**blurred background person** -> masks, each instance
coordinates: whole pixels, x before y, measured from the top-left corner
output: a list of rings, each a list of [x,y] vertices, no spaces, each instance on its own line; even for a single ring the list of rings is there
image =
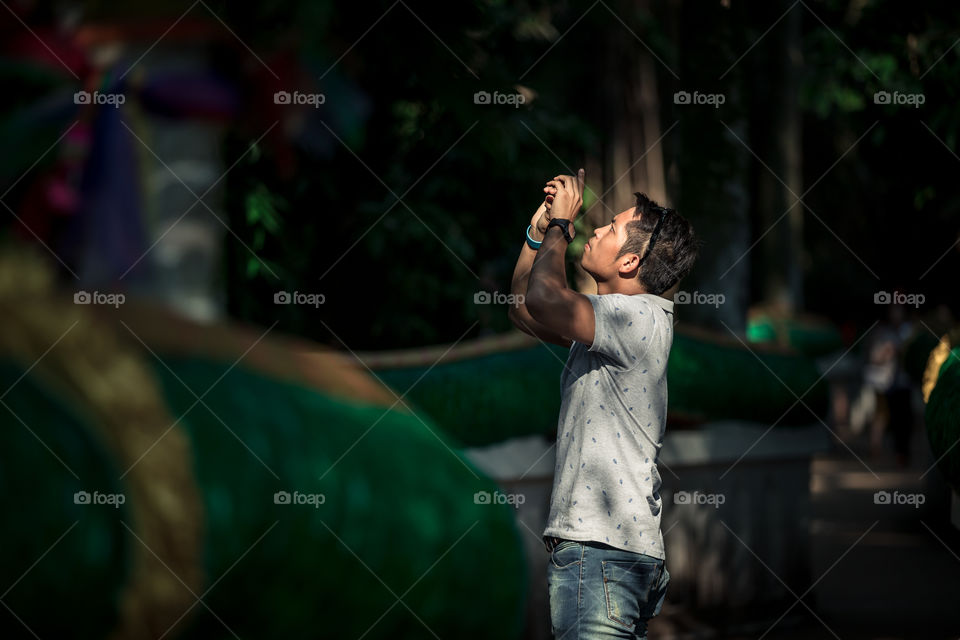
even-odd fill
[[[903,350],[906,339],[911,335],[912,323],[907,319],[904,307],[899,304],[889,305],[887,318],[873,330],[868,349],[868,356],[864,371],[864,384],[873,391],[876,401],[876,407],[871,425],[870,438],[871,455],[877,458],[883,456],[883,446],[886,433],[890,433],[898,465],[904,467],[908,464],[910,452],[910,440],[914,424],[911,402],[910,381],[903,366]]]

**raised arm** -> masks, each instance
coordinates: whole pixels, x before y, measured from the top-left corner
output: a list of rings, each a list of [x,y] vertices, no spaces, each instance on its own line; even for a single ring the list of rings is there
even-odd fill
[[[568,244],[560,227],[548,225],[550,220],[565,220],[568,225],[568,231],[573,234],[573,223],[581,205],[584,180],[584,172],[581,168],[577,176],[558,176],[548,183],[548,194],[546,210],[542,215],[541,227],[547,228],[543,243],[538,251],[532,269],[525,301],[532,318],[548,331],[566,336],[589,347],[593,344],[595,329],[595,314],[590,300],[585,295],[567,287],[564,257]],[[543,219],[549,220],[545,225]]]
[[[530,274],[537,251],[533,249],[524,241],[513,275],[511,292],[520,300],[524,300],[523,304],[511,305],[508,312],[509,318],[516,327],[522,331],[539,339],[566,347],[571,345],[570,339],[550,330],[531,316],[526,305],[526,299]],[[545,223],[541,218],[547,208],[544,201],[531,218],[530,237],[536,241],[541,241],[545,238],[541,228],[545,228]]]

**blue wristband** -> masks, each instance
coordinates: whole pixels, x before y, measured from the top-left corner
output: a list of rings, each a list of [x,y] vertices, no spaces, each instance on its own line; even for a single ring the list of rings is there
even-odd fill
[[[536,241],[531,238],[529,232],[533,225],[528,225],[528,229],[526,231],[526,240],[527,244],[530,248],[534,250],[538,250],[542,244],[542,241]]]

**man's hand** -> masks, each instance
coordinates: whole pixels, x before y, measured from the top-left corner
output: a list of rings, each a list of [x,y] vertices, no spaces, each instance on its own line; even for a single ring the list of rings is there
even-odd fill
[[[546,232],[551,217],[549,213],[554,197],[557,193],[557,189],[548,183],[543,190],[546,195],[544,200],[532,217],[530,223],[533,229],[530,236],[536,241],[542,241]]]
[[[581,167],[576,177],[567,175],[560,175],[548,182],[545,191],[548,195],[545,200],[546,204],[546,213],[540,218],[546,218],[546,222],[543,226],[544,230],[551,218],[565,219],[574,221],[581,207],[585,172]]]
[[[532,217],[530,223],[532,227],[530,234],[531,238],[535,241],[543,241],[548,222],[548,218],[545,213],[547,208],[546,200],[539,205],[539,207]]]

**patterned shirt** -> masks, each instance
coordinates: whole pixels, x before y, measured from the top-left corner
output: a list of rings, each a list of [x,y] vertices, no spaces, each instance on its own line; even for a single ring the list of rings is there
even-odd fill
[[[588,295],[595,312],[595,337],[591,347],[573,341],[561,380],[562,397],[556,445],[557,456],[550,511],[543,535],[573,540],[600,542],[621,549],[665,559],[660,523],[662,505],[659,490],[662,482],[656,466],[665,428],[667,408],[667,363],[673,339],[673,301],[647,293],[634,295],[616,294]]]

